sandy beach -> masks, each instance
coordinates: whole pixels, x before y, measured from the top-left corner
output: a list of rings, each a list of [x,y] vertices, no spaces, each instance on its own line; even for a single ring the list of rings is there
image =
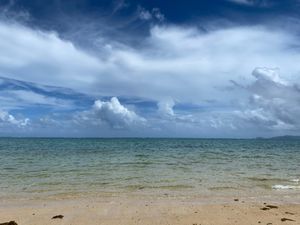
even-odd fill
[[[135,224],[148,225],[152,224],[173,225],[231,225],[235,224],[246,225],[261,224],[265,225],[292,224],[300,224],[300,219],[299,142],[288,141],[240,140],[197,140],[181,139],[163,140],[122,139],[118,140],[60,139],[2,139],[1,157],[3,162],[0,166],[0,225],[13,220],[19,225],[46,225],[50,224],[65,225],[131,225]]]
[[[164,199],[160,200],[118,199],[73,200],[22,203],[17,203],[1,204],[0,211],[0,223],[14,221],[20,225],[45,225],[50,224],[73,225],[98,224],[113,225],[122,224],[126,225],[137,224],[148,225],[152,224],[205,225],[227,225],[238,224],[243,225],[262,224],[266,225],[287,224],[300,224],[300,204],[279,203],[258,201],[254,202],[243,199],[232,199],[232,202],[222,203],[204,203],[200,200],[170,200]],[[63,215],[63,218],[59,218],[53,219],[53,217]]]

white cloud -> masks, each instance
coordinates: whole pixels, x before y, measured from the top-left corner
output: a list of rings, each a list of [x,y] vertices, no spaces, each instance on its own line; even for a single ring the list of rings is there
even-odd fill
[[[286,79],[300,79],[297,75],[300,69],[294,62],[300,60],[300,54],[295,47],[299,45],[298,38],[291,33],[275,30],[269,30],[263,27],[241,27],[220,29],[203,32],[195,28],[160,26],[154,26],[149,37],[144,41],[145,45],[136,49],[129,46],[116,45],[108,41],[104,46],[110,45],[109,49],[99,51],[99,55],[91,55],[75,47],[72,43],[62,40],[55,34],[38,31],[17,25],[0,23],[0,74],[11,78],[43,84],[66,87],[92,95],[121,96],[132,96],[160,101],[166,97],[172,98],[179,102],[189,102],[198,104],[213,100],[228,104],[233,98],[244,97],[232,92],[224,91],[224,86],[229,85],[229,80],[233,80],[246,83],[254,79],[247,74],[256,66],[277,67],[289,75]]]
[[[252,83],[244,87],[245,89],[249,91],[251,95],[247,107],[244,111],[238,111],[237,114],[246,120],[258,126],[269,129],[286,130],[300,130],[300,123],[297,118],[300,113],[300,90],[297,84],[289,83],[280,77],[278,70],[279,69],[257,68],[252,73],[256,80]]]
[[[174,116],[174,113],[173,108],[175,104],[174,100],[172,99],[165,99],[159,102],[158,103],[158,112],[161,116],[165,117]]]
[[[152,14],[147,10],[143,8],[139,7],[138,9],[139,13],[139,18],[142,20],[151,20],[152,18]]]
[[[265,68],[256,68],[252,73],[252,75],[258,79],[262,79],[273,82],[284,85],[287,85],[288,83],[280,77],[279,73],[279,69],[277,68],[273,69]]]
[[[79,50],[70,42],[61,40],[56,33],[43,32],[38,30],[34,30],[17,24],[0,22],[0,47],[1,51],[0,58],[0,75],[4,77],[15,78],[19,80],[29,81],[41,84],[44,84],[56,86],[60,84],[65,87],[68,86],[76,89],[80,89],[85,86],[93,82],[97,73],[101,71],[101,66],[98,62],[97,59]]]
[[[149,11],[146,9],[142,7],[138,7],[138,15],[141,20],[149,21],[152,20],[156,20],[160,22],[164,21],[165,19],[165,17],[161,12],[159,8],[154,8],[150,11]]]
[[[270,1],[268,0],[227,0],[227,1],[242,5],[249,6],[268,7],[272,5]]]
[[[92,110],[79,113],[75,119],[77,120],[77,123],[91,123],[98,126],[102,123],[108,124],[111,128],[118,129],[122,129],[127,128],[129,129],[133,127],[145,125],[146,121],[143,117],[138,116],[133,110],[130,110],[119,102],[118,98],[112,97],[110,101],[106,101],[96,100],[93,106]]]
[[[10,126],[23,127],[28,125],[29,121],[29,119],[28,118],[22,119],[17,120],[14,116],[10,114],[6,111],[0,110],[0,125],[1,127],[6,126]]]

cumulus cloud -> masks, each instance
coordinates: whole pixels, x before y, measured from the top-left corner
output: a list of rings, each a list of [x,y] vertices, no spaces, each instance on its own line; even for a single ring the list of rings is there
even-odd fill
[[[237,114],[246,120],[258,126],[271,129],[284,130],[300,130],[300,124],[297,118],[300,113],[300,90],[297,84],[290,83],[286,81],[279,75],[279,69],[260,68],[256,68],[252,74],[257,79],[252,83],[244,87],[251,95],[249,99],[247,108],[246,110],[237,112]]]
[[[118,129],[130,128],[138,126],[142,126],[146,123],[146,119],[137,115],[134,111],[129,109],[123,105],[119,102],[118,98],[113,97],[108,101],[95,100],[92,110],[83,112],[76,116],[77,121],[86,123],[90,122],[95,125],[101,125],[101,123],[108,124],[111,128]]]

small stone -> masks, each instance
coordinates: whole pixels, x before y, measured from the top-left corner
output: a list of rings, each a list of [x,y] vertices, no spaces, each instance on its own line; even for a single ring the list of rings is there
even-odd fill
[[[57,216],[53,216],[52,219],[63,219],[64,216],[62,215],[55,215]]]
[[[270,210],[270,208],[264,207],[259,209],[263,210]]]
[[[283,222],[288,221],[296,221],[288,218],[281,218],[282,223]]]
[[[240,200],[236,198],[235,200],[234,198],[234,201],[238,201]]]

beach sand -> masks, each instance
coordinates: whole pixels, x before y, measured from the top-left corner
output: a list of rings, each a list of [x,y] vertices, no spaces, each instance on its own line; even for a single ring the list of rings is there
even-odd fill
[[[72,201],[68,200],[22,203],[1,203],[0,208],[0,223],[11,221],[16,221],[18,225],[45,225],[49,224],[66,225],[87,225],[85,224],[126,225],[139,224],[144,225],[153,224],[157,225],[161,224],[188,225],[227,225],[238,224],[243,225],[262,224],[266,225],[289,224],[300,224],[300,204],[278,203],[253,201],[249,201],[241,199],[233,199],[226,203],[206,203],[196,200],[188,201],[175,199],[171,200],[166,199],[156,200],[148,200],[130,199],[112,199],[74,200]],[[63,215],[63,219],[51,219],[57,215]],[[278,208],[267,205],[277,206]]]

